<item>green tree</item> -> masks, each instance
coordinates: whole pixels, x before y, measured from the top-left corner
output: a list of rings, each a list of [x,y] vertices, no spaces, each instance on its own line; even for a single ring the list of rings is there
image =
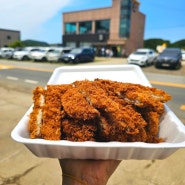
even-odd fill
[[[17,40],[17,41],[10,43],[8,46],[12,48],[19,48],[24,47],[24,45],[21,41]]]
[[[25,46],[49,46],[49,44],[45,42],[32,40],[25,40],[23,41],[22,41]]]
[[[158,45],[162,45],[162,44],[166,43],[167,48],[168,47],[171,47],[171,45],[170,41],[157,38],[155,39],[148,39],[144,41],[144,47],[146,48],[150,48],[156,50],[156,48]]]
[[[172,46],[175,47],[183,49],[185,49],[185,38],[184,40],[180,40],[173,43]]]

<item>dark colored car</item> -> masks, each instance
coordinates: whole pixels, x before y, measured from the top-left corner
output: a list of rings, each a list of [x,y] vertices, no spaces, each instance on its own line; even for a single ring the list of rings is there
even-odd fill
[[[177,48],[166,48],[162,53],[161,52],[157,58],[156,57],[155,63],[155,67],[158,68],[163,67],[168,68],[179,69],[181,67],[181,63],[182,59],[181,49]]]
[[[74,49],[73,49],[68,53],[62,55],[61,60],[62,62],[67,63],[71,62],[74,63],[86,62],[90,61],[94,61],[95,56],[94,51],[92,48],[76,48]]]

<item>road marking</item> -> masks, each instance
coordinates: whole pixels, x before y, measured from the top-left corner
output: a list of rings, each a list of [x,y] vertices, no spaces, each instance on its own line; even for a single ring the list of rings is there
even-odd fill
[[[39,82],[37,81],[27,79],[25,79],[24,82],[33,84],[37,84]]]
[[[0,69],[10,69],[15,67],[8,65],[1,65],[0,63]]]
[[[180,108],[180,110],[185,110],[185,105],[181,105]]]
[[[168,82],[152,81],[150,81],[151,84],[160,85],[169,86],[181,88],[185,88],[185,84],[181,84]]]
[[[11,76],[7,76],[6,78],[10,80],[14,80],[15,81],[19,79],[19,78]]]

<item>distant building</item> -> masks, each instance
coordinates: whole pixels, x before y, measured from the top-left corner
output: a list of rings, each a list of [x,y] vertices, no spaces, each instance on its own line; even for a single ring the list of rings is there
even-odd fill
[[[97,52],[101,52],[105,50],[113,51],[113,56],[120,56],[127,55],[135,50],[135,49],[143,47],[143,43],[145,22],[145,15],[139,11],[140,3],[136,0],[112,0],[112,6],[110,7],[95,9],[81,11],[69,12],[63,13],[63,45],[72,47],[87,46],[91,46],[97,48]]]
[[[11,43],[15,41],[20,40],[20,31],[11,30],[5,29],[0,29],[0,47],[5,47],[9,45]]]

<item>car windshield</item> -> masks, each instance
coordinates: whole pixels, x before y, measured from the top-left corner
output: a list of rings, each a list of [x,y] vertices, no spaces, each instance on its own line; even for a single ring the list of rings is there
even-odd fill
[[[138,55],[146,55],[148,53],[146,52],[142,52],[138,51],[133,54]]]
[[[71,50],[71,52],[69,53],[77,54],[82,52],[82,49],[78,48]]]
[[[52,50],[48,52],[52,53],[56,53],[57,54],[61,52],[60,50]]]
[[[162,54],[163,55],[177,55],[179,53],[178,50],[164,50]]]

